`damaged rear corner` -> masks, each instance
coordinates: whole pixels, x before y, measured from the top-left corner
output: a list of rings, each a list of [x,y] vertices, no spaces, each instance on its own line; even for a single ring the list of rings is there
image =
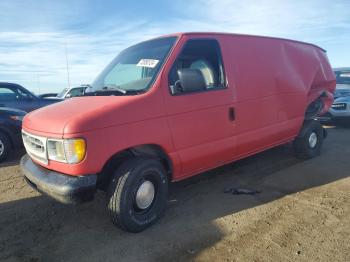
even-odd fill
[[[309,91],[307,99],[308,101],[308,105],[305,114],[305,120],[313,119],[327,112],[331,106],[334,100],[333,93],[335,89],[336,83],[335,77],[331,67],[327,62],[326,67],[321,61],[319,70],[318,71],[314,78]]]

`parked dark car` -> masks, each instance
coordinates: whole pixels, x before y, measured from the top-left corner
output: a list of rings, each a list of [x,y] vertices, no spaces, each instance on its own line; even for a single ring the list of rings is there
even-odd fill
[[[11,151],[15,149],[19,148],[23,146],[21,135],[22,120],[26,112],[16,109],[4,108],[0,107],[0,162],[6,159]]]
[[[14,108],[22,110],[26,112],[29,112],[34,110],[62,100],[63,99],[46,99],[38,97],[23,87],[17,84],[0,82],[0,107]]]
[[[56,98],[58,94],[56,93],[44,93],[46,94],[42,94],[38,95],[38,97],[43,98]]]
[[[334,101],[331,107],[328,112],[319,118],[322,122],[327,123],[332,123],[338,125],[338,124],[343,125],[350,125],[350,67],[345,67],[343,68],[339,68],[333,69],[336,77],[336,89],[334,93]]]

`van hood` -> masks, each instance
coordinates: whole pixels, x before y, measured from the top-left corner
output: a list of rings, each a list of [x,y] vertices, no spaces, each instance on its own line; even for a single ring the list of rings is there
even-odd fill
[[[336,98],[350,96],[350,84],[337,84],[336,87],[336,89],[334,93],[334,97]]]
[[[350,95],[347,96],[339,97],[334,100],[334,104],[337,103],[350,103]]]
[[[58,135],[79,133],[88,131],[142,120],[159,116],[162,111],[159,107],[159,103],[153,102],[148,99],[144,99],[146,95],[139,95],[135,96],[92,96],[72,98],[59,103],[56,103],[29,113],[23,120],[23,128],[29,131],[32,130],[41,133],[49,133]]]

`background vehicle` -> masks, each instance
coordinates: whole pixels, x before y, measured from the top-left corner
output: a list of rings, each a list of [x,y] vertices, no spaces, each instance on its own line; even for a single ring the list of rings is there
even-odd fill
[[[56,97],[62,99],[70,98],[72,97],[76,97],[84,95],[85,90],[88,88],[88,85],[82,85],[78,87],[67,88],[63,89],[60,93],[58,93]]]
[[[73,98],[28,114],[23,121],[23,138],[27,154],[21,159],[21,167],[28,182],[39,190],[64,203],[74,203],[91,200],[97,188],[107,192],[107,205],[112,222],[128,232],[140,232],[157,221],[165,211],[169,181],[178,181],[211,169],[285,143],[293,142],[297,158],[309,159],[320,154],[325,134],[321,124],[312,118],[328,110],[333,101],[335,79],[325,51],[312,44],[277,38],[217,33],[183,33],[149,40],[130,47],[120,53],[102,72],[92,84],[83,97]]]
[[[38,95],[38,97],[43,98],[56,98],[58,94],[56,93],[46,93]]]
[[[23,146],[21,135],[22,120],[26,112],[20,110],[0,107],[0,162],[6,159],[12,150]]]
[[[319,119],[325,122],[333,122],[336,124],[350,124],[350,67],[346,68],[338,68],[333,70],[336,76],[336,89],[334,93],[334,101],[331,107],[328,112],[320,117]]]
[[[42,107],[61,101],[61,99],[46,99],[40,98],[35,95],[23,87],[17,84],[0,82],[0,107],[16,108],[24,111],[29,112]]]

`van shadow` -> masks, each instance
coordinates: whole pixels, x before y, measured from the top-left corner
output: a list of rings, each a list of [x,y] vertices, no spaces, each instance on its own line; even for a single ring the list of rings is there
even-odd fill
[[[238,212],[265,204],[291,194],[330,183],[349,176],[348,167],[348,156],[350,152],[350,142],[347,137],[350,130],[342,129],[330,129],[329,136],[324,145],[323,154],[316,158],[306,161],[294,159],[290,145],[282,146],[211,171],[182,182],[175,183],[170,186],[169,204],[165,216],[154,226],[139,234],[132,234],[121,231],[111,224],[104,207],[104,193],[99,193],[93,202],[76,206],[62,205],[42,196],[29,198],[0,204],[0,260],[19,261],[168,261],[191,260],[201,251],[212,246],[223,238],[224,234],[215,221],[226,216],[234,216]],[[230,187],[249,188],[261,191],[258,195],[241,195],[223,194],[224,189]]]

